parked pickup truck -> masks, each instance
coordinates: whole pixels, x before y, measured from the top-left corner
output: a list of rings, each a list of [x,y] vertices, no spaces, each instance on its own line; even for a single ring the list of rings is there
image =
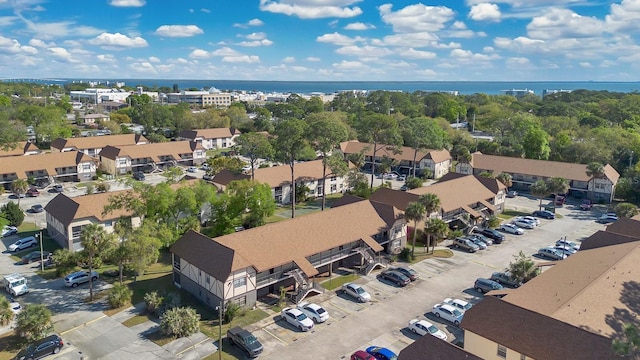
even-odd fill
[[[256,358],[263,350],[263,346],[257,339],[254,335],[238,326],[232,328],[227,331],[227,338],[234,344],[240,347],[247,353],[249,357]]]

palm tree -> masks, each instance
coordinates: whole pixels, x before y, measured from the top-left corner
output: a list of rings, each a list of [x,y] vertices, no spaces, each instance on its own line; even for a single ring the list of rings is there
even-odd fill
[[[501,173],[495,177],[498,180],[507,187],[507,189],[511,187],[513,185],[512,180],[512,176],[508,173],[503,173],[505,172]]]
[[[441,206],[441,201],[437,195],[431,193],[427,193],[419,196],[418,201],[420,203],[424,206],[426,213],[426,220],[429,220],[431,218],[431,214],[439,210]],[[431,234],[432,233],[428,233],[428,238],[430,241]],[[429,230],[425,226],[425,231]]]
[[[594,181],[595,179],[599,179],[605,177],[605,172],[603,164],[602,164],[598,162],[592,162],[587,165],[586,175],[590,177],[590,182]]]
[[[638,215],[639,211],[638,207],[635,205],[631,203],[619,203],[615,208],[614,210],[617,216],[626,218],[630,218],[634,216]]]
[[[404,216],[407,221],[414,221],[414,226],[412,238],[412,257],[415,250],[415,244],[417,232],[417,225],[418,221],[420,221],[424,219],[426,212],[424,205],[419,202],[410,202],[407,206],[405,211]]]
[[[9,324],[13,319],[14,318],[14,314],[11,308],[9,300],[6,297],[2,296],[0,298],[0,326],[5,326]]]
[[[13,192],[18,198],[18,205],[20,204],[20,200],[21,196],[25,194],[29,188],[29,185],[27,181],[23,179],[15,179],[12,183],[11,187]]]
[[[97,224],[90,224],[83,227],[80,236],[81,244],[88,257],[89,273],[90,274],[89,279],[90,301],[93,301],[93,283],[91,274],[93,270],[93,260],[100,252],[108,252],[108,249],[114,244],[115,240],[114,236],[106,233],[105,228]]]
[[[548,180],[547,186],[550,192],[554,194],[554,200],[553,204],[554,208],[554,214],[556,207],[558,194],[566,194],[570,187],[568,181],[564,178],[559,177],[555,177]]]
[[[446,237],[449,230],[449,227],[447,223],[440,219],[430,219],[425,226],[425,230],[429,229],[428,230],[429,242],[431,245],[431,253],[433,253],[435,249],[435,245],[437,242],[437,240]]]
[[[532,194],[537,197],[539,198],[539,211],[542,207],[542,200],[543,198],[551,193],[548,188],[547,183],[546,184],[543,180],[539,180],[532,184],[530,188]]]

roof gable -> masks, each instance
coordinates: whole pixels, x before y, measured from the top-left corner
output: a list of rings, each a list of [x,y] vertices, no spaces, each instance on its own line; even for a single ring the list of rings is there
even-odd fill
[[[137,134],[122,134],[118,135],[95,136],[87,137],[80,137],[64,139],[65,138],[58,138],[51,143],[51,147],[60,150],[67,148],[74,148],[80,150],[88,149],[103,148],[109,145],[116,147],[118,146],[133,145],[144,143],[148,143],[148,141],[144,136]]]
[[[118,157],[128,157],[132,159],[137,159],[150,158],[156,162],[160,161],[160,156],[171,156],[176,160],[181,160],[181,155],[188,154],[192,154],[196,150],[205,150],[201,144],[187,140],[185,141],[174,141],[159,143],[151,143],[138,145],[108,146],[101,151],[100,156],[109,159],[114,160]]]
[[[20,178],[27,178],[27,172],[45,170],[51,176],[57,176],[56,169],[76,166],[82,163],[90,163],[96,161],[83,153],[73,151],[67,152],[59,152],[33,155],[29,156],[29,160],[25,162],[25,159],[19,156],[14,156],[4,157],[0,163],[0,174],[10,174],[15,173]]]
[[[436,164],[451,159],[449,151],[445,149],[439,150],[428,149],[424,151],[418,151],[416,154],[413,148],[404,146],[399,148],[389,145],[381,144],[377,144],[377,148],[376,157],[381,157],[385,156],[397,160],[413,161],[415,156],[416,161],[419,161],[425,158],[433,160]],[[340,147],[343,153],[348,154],[361,152],[368,156],[373,156],[373,143],[368,143],[360,142],[356,140],[352,140],[341,143]]]
[[[231,128],[208,128],[210,129],[205,129],[183,130],[179,135],[179,137],[187,138],[193,140],[198,138],[209,139],[228,138],[241,133],[237,129]]]
[[[4,148],[0,147],[0,157],[13,156],[20,156],[24,155],[28,152],[37,152],[40,150],[34,143],[25,141],[14,143],[15,147]]]
[[[115,210],[107,214],[103,214],[104,208],[109,202],[111,196],[126,192],[128,190],[109,192],[84,195],[70,198],[64,194],[60,193],[51,201],[45,207],[46,212],[65,225],[69,225],[73,220],[93,218],[100,222],[117,219],[121,217],[131,216],[132,212],[120,209]]]
[[[261,183],[267,183],[271,188],[291,184],[291,168],[287,165],[281,165],[277,166],[254,169],[254,179]],[[300,162],[295,164],[294,171],[295,181],[297,182],[310,181],[322,179],[323,175],[323,160],[314,160],[312,161]],[[331,177],[333,175],[327,166],[327,177]],[[351,169],[355,168],[355,164],[349,163],[349,168]]]
[[[468,352],[457,346],[444,340],[442,340],[434,336],[421,336],[412,343],[400,351],[398,358],[398,360],[436,360],[440,359],[445,360],[481,360],[481,358]]]
[[[44,208],[47,214],[55,218],[63,224],[67,226],[71,223],[75,216],[77,212],[79,205],[75,201],[64,194],[60,193],[54,197]]]
[[[170,251],[180,257],[217,279],[221,279],[226,280],[231,273],[234,261],[238,261],[238,256],[233,249],[223,245],[206,236],[192,230],[190,230],[171,246]],[[242,261],[248,265],[248,262]],[[215,261],[211,260],[215,257]]]
[[[466,176],[443,182],[438,182],[429,186],[421,187],[416,189],[408,190],[407,193],[419,195],[430,193],[437,195],[441,203],[442,210],[446,212],[452,211],[485,200],[494,198],[496,194],[490,190],[474,176]]]

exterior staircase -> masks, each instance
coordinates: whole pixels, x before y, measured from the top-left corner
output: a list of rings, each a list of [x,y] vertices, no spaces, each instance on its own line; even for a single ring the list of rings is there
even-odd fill
[[[319,294],[324,293],[324,288],[315,282],[309,279],[302,271],[298,269],[293,269],[285,274],[293,277],[297,284],[297,289],[294,293],[290,294],[290,298],[293,303],[297,304],[301,302],[310,292],[315,292]]]
[[[374,269],[379,267],[383,268],[388,266],[388,260],[384,257],[380,255],[376,255],[370,248],[366,247],[355,248],[354,251],[360,253],[364,260],[364,264],[361,268],[361,271],[364,275],[368,275]]]

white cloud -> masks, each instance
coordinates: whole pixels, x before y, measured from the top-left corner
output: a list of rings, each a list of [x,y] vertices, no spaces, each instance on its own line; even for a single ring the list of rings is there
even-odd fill
[[[348,18],[361,15],[362,11],[359,7],[351,5],[362,0],[283,0],[279,1],[265,0],[260,0],[260,10],[275,13],[279,13],[291,16],[296,16],[300,18],[310,19],[331,17],[338,18]]]
[[[237,45],[245,47],[252,47],[265,46],[269,46],[273,44],[274,43],[270,40],[268,39],[264,39],[262,40],[248,41],[244,41],[237,43]]]
[[[502,15],[498,6],[498,5],[490,3],[480,3],[471,7],[468,17],[469,18],[476,21],[485,21],[496,22],[500,21]]]
[[[118,33],[102,33],[95,38],[88,41],[91,44],[96,45],[104,47],[119,48],[132,48],[147,47],[148,45],[147,41],[141,37],[133,37],[131,38],[125,35]]]
[[[317,62],[321,61],[321,59],[317,57],[307,57],[306,60],[310,62]]]
[[[451,57],[456,59],[459,61],[463,60],[472,61],[488,61],[497,59],[501,58],[497,54],[487,55],[489,54],[473,53],[472,51],[461,49],[453,49],[450,53]]]
[[[154,63],[158,63],[162,61],[157,57],[153,56],[152,56],[148,58],[149,62]]]
[[[194,49],[189,55],[190,58],[206,58],[210,57],[210,55],[206,50],[198,49]]]
[[[331,34],[325,34],[316,38],[316,41],[321,42],[344,46],[347,45],[352,45],[358,42],[363,42],[367,39],[357,36],[359,37],[352,38],[335,32]]]
[[[365,64],[359,61],[350,61],[342,60],[341,62],[332,64],[333,67],[339,70],[362,70],[370,68]]]
[[[568,9],[551,8],[546,11],[544,15],[533,18],[527,26],[528,35],[533,38],[538,39],[578,38],[599,36],[606,30],[606,26],[604,22],[593,17],[584,17]]]
[[[129,68],[138,73],[149,74],[157,74],[158,72],[152,64],[148,62],[137,62],[129,64]]]
[[[251,26],[261,26],[264,24],[263,21],[257,18],[253,18],[255,19],[250,20],[246,23],[237,23],[233,24],[233,27],[246,28],[250,27]]]
[[[287,57],[285,57],[282,61],[282,62],[287,63],[294,63],[296,61],[295,57],[289,56]]]
[[[109,54],[100,54],[95,57],[101,62],[108,63],[114,63],[116,62],[116,58],[113,55]]]
[[[349,46],[344,46],[337,49],[336,53],[343,55],[355,56],[362,57],[364,56],[369,57],[381,57],[390,55],[394,52],[387,48],[365,45],[367,46],[359,46],[351,45]]]
[[[51,56],[59,60],[66,62],[78,62],[78,60],[73,58],[72,54],[64,48],[60,47],[52,47],[54,48],[49,48],[48,50]]]
[[[579,64],[582,68],[586,68],[588,69],[593,68],[593,65],[589,62],[580,62]]]
[[[422,47],[432,46],[440,39],[436,35],[430,32],[420,32],[416,33],[410,33],[389,35],[384,37],[381,39],[375,39],[371,41],[371,45],[384,46]]]
[[[205,32],[201,28],[195,25],[162,25],[156,29],[155,34],[160,36],[169,37],[189,37],[202,34]]]
[[[23,53],[30,54],[34,54],[38,52],[36,48],[32,46],[21,45],[18,40],[4,37],[0,34],[0,53],[17,54]]]
[[[419,75],[420,75],[431,78],[435,77],[438,75],[434,70],[430,69],[422,69],[424,70],[419,70],[415,72]]]
[[[422,32],[432,32],[440,30],[444,28],[446,22],[454,19],[455,13],[452,9],[442,6],[428,6],[421,4],[416,4],[407,6],[397,11],[392,11],[392,4],[382,4],[378,9],[383,21],[392,26],[394,31],[403,33]]]
[[[206,8],[201,8],[200,11],[204,13],[211,13],[211,10],[210,10]]]
[[[222,61],[224,62],[239,63],[260,63],[260,59],[258,56],[244,55],[241,55],[237,56],[226,56],[222,57]]]
[[[349,30],[364,30],[375,29],[375,26],[371,24],[359,22],[355,22],[357,23],[353,23],[347,24],[344,28],[344,29]]]
[[[255,32],[244,36],[249,40],[261,40],[266,38],[266,33],[262,32]]]
[[[189,55],[190,58],[195,59],[204,59],[212,57],[221,57],[223,62],[246,63],[259,63],[261,59],[257,56],[253,55],[247,55],[228,47],[223,47],[210,52],[205,51],[207,50],[197,49],[193,50]]]
[[[52,43],[46,43],[45,41],[38,39],[34,39],[36,38],[29,40],[29,45],[30,45],[37,48],[46,48],[55,46],[55,43],[51,42]]]
[[[519,69],[531,67],[532,65],[529,59],[524,57],[510,57],[505,60],[505,63],[508,68],[514,68]]]
[[[416,50],[412,48],[410,48],[399,52],[398,54],[402,57],[413,59],[432,59],[436,57],[436,53],[432,52]]]
[[[110,3],[111,6],[122,7],[141,7],[145,5],[145,0],[111,0]]]

